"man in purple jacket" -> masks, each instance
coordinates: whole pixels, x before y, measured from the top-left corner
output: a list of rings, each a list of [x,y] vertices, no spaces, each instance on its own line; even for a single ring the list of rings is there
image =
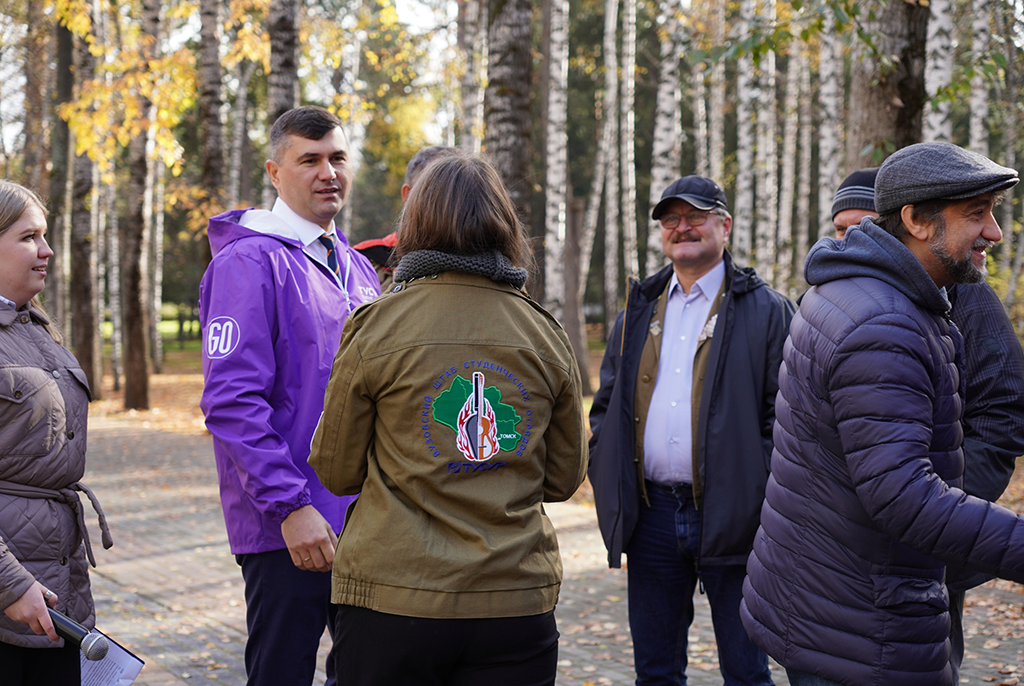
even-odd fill
[[[355,307],[379,295],[378,280],[370,263],[337,232],[333,219],[345,203],[352,181],[348,144],[339,119],[320,107],[300,107],[283,114],[272,127],[267,172],[279,195],[272,210],[232,210],[211,219],[208,230],[213,257],[200,286],[200,318],[204,334],[203,364],[205,388],[201,404],[213,441],[229,543],[245,581],[248,637],[245,658],[249,686],[308,686],[313,680],[317,648],[325,626],[335,627],[330,602],[330,569],[349,499],[333,496],[322,486],[307,462],[311,438],[323,409],[324,394],[345,319]],[[333,661],[327,660],[328,684],[334,684]]]

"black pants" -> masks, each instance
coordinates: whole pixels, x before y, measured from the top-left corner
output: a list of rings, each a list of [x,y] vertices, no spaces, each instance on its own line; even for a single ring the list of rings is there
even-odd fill
[[[26,648],[0,642],[0,682],[5,686],[81,686],[81,669],[79,649],[66,643],[63,648]]]
[[[314,677],[318,647],[325,627],[332,627],[336,606],[330,604],[331,573],[302,570],[294,566],[287,549],[268,552],[236,555],[245,583],[247,635],[245,662],[249,686],[310,686]],[[326,686],[334,686],[333,666],[328,659]]]
[[[339,686],[550,686],[554,685],[557,665],[558,635],[553,612],[533,616],[483,619],[426,619],[386,614],[349,606],[339,606],[333,653],[336,661],[336,672]]]

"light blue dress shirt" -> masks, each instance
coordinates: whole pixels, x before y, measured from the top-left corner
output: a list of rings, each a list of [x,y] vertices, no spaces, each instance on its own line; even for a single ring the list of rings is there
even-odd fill
[[[644,466],[645,478],[659,483],[692,483],[692,413],[691,402],[694,361],[699,339],[725,275],[724,262],[721,262],[694,283],[689,294],[684,293],[676,275],[672,275],[666,296],[666,306],[657,377],[645,425],[644,442]]]

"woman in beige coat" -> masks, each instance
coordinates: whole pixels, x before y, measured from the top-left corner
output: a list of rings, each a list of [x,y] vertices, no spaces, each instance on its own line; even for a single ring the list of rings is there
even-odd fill
[[[83,544],[84,522],[78,491],[89,493],[79,482],[85,467],[86,428],[89,393],[86,376],[72,354],[64,346],[35,298],[44,288],[48,259],[54,255],[45,239],[47,213],[38,195],[16,184],[0,181],[0,610],[0,681],[6,686],[69,686],[81,683],[79,649],[63,643],[54,630],[46,606],[55,608],[91,629],[95,618],[87,571],[87,540]],[[105,547],[109,547],[109,536],[101,518]]]
[[[345,326],[309,461],[326,487],[337,495],[361,494],[350,510],[333,562],[332,602],[340,604],[333,651],[339,685],[538,686],[555,683],[558,635],[553,614],[563,573],[556,537],[542,503],[568,499],[580,484],[586,469],[586,440],[577,361],[559,324],[523,291],[531,249],[507,194],[492,166],[481,158],[451,154],[432,162],[418,179],[404,209],[398,233],[396,283],[390,292],[352,312]]]

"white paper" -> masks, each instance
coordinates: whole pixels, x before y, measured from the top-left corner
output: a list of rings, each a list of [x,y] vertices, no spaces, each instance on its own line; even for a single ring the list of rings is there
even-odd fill
[[[82,686],[130,686],[141,671],[144,665],[143,661],[107,636],[109,647],[107,655],[101,660],[93,661],[87,660],[84,654],[80,654],[82,670]],[[105,634],[94,629],[93,633]]]

